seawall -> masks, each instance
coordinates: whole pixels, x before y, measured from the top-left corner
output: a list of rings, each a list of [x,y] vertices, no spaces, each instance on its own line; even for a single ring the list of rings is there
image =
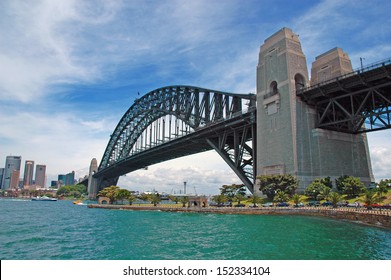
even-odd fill
[[[295,215],[318,216],[350,221],[378,227],[391,228],[391,210],[369,210],[363,209],[341,208],[314,207],[294,208],[279,208],[275,207],[267,208],[242,208],[228,207],[224,208],[208,207],[204,208],[194,207],[189,208],[187,207],[150,206],[121,205],[101,204],[91,204],[87,207],[91,208],[116,209],[120,210],[151,211],[176,212],[203,213],[228,214],[266,215]]]

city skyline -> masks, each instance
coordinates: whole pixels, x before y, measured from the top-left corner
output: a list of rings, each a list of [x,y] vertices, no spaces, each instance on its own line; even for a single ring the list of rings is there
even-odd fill
[[[0,5],[0,41],[0,143],[0,167],[4,166],[6,155],[15,154],[47,164],[48,181],[54,180],[65,170],[76,170],[76,179],[87,174],[92,157],[100,161],[112,132],[122,116],[138,97],[156,88],[169,85],[184,84],[237,93],[255,92],[255,77],[259,48],[265,39],[284,26],[291,28],[300,38],[309,69],[315,57],[334,47],[341,47],[349,56],[355,69],[391,56],[391,39],[390,20],[387,13],[391,6],[389,1],[378,1],[374,4],[367,1],[302,1],[298,10],[297,4],[280,1],[224,1],[224,5],[209,1],[166,1],[162,3],[143,2],[135,4],[117,1],[88,4],[75,1],[39,1],[32,7],[22,1],[3,1]],[[121,177],[119,185],[133,189],[149,190],[153,188],[164,191],[179,190],[186,180],[190,189],[206,194],[216,192],[221,185],[241,182],[216,153],[209,152],[160,164]],[[389,142],[391,130],[368,133],[373,172],[377,181],[391,177],[391,148]]]

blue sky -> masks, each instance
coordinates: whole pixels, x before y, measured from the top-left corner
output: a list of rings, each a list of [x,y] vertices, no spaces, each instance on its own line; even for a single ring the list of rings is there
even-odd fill
[[[259,48],[265,39],[283,27],[288,27],[299,35],[309,68],[316,56],[337,46],[349,54],[354,68],[360,67],[360,56],[368,64],[391,57],[391,34],[390,1],[334,0],[324,1],[230,0],[102,1],[41,0],[32,1],[5,0],[0,2],[0,166],[4,166],[6,155],[21,155],[23,162],[28,159],[47,166],[48,180],[56,179],[57,175],[75,170],[81,177],[94,156],[100,161],[111,133],[122,116],[132,104],[138,93],[143,94],[162,86],[184,84],[225,91],[242,93],[255,92],[255,78]],[[215,153],[211,152],[168,162],[150,167],[148,171],[138,171],[121,178],[119,185],[133,189],[157,189],[169,192],[181,189],[185,180],[189,188],[205,194],[216,193],[222,184],[239,183],[238,179]],[[373,170],[377,180],[391,177],[391,132],[387,130],[368,134]]]

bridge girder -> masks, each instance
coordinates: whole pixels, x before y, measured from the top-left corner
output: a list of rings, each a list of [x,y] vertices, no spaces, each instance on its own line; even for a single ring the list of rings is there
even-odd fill
[[[391,128],[391,61],[390,59],[371,66],[325,82],[306,88],[301,89],[297,91],[297,95],[306,103],[316,108],[318,115],[317,127],[320,128],[354,134],[380,130]]]
[[[249,166],[255,162],[244,155],[250,154],[255,158],[250,146],[246,142],[255,137],[254,129],[255,125],[255,94],[236,94],[189,86],[170,86],[157,89],[136,100],[121,119],[111,136],[97,173],[93,176],[101,181],[99,189],[109,181],[122,175],[147,166],[170,159],[214,149],[222,156],[250,190],[252,190],[253,171],[248,172]],[[216,137],[222,139],[220,135],[226,135],[226,139],[237,139],[233,148],[234,156],[228,154],[229,141],[225,147],[214,145]],[[186,128],[186,132],[180,135],[165,131],[169,121],[171,126],[171,116],[175,117],[175,125],[179,126],[178,121]],[[243,127],[252,126],[251,132]],[[151,138],[149,145],[144,138]],[[141,143],[145,148],[136,149]],[[233,138],[230,131],[236,131]],[[169,120],[165,121],[168,116]]]

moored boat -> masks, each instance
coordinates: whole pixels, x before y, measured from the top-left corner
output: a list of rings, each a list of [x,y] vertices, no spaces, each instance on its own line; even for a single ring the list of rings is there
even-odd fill
[[[57,199],[55,198],[51,198],[47,196],[36,196],[38,197],[34,197],[33,196],[32,201],[57,201]]]

